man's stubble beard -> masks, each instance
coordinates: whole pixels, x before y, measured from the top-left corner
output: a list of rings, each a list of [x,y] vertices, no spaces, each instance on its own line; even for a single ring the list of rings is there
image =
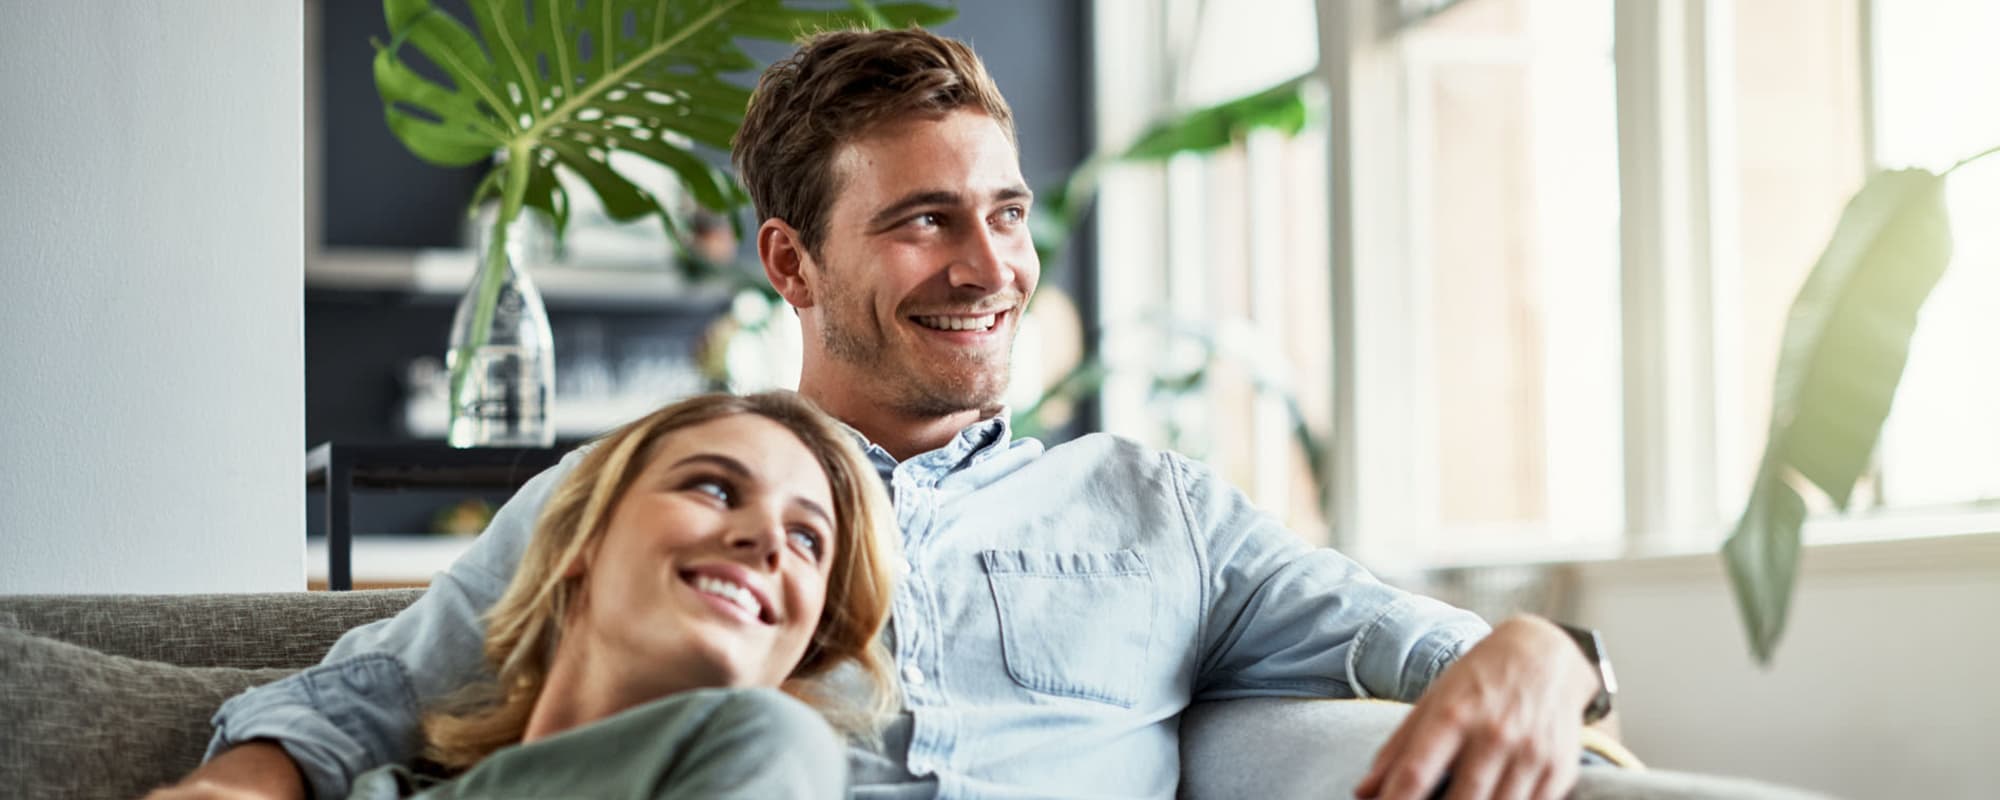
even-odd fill
[[[1010,379],[1010,362],[1005,356],[991,366],[984,357],[961,352],[948,357],[955,362],[940,369],[928,369],[926,364],[904,363],[892,353],[887,332],[864,299],[851,296],[843,287],[823,286],[821,339],[829,355],[865,373],[867,378],[879,381],[879,388],[865,392],[894,411],[915,417],[944,416],[969,410],[990,411],[999,407]],[[1013,343],[1011,330],[1003,353],[1010,354]]]

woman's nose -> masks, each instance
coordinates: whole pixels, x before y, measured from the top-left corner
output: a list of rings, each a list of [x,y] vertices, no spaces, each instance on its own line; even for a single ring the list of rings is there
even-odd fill
[[[767,568],[775,568],[784,543],[785,536],[782,521],[772,515],[758,511],[745,509],[731,520],[726,542],[731,552],[749,562]]]

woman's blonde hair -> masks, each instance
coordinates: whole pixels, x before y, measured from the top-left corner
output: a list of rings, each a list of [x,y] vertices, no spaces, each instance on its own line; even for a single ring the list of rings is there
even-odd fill
[[[887,659],[876,640],[892,604],[891,550],[896,546],[890,507],[874,471],[847,431],[793,392],[775,391],[743,396],[711,394],[676,402],[597,440],[546,502],[524,557],[504,595],[486,615],[485,657],[497,680],[458,696],[425,717],[426,757],[451,771],[464,770],[498,749],[520,742],[534,705],[542,691],[568,609],[576,603],[583,578],[564,574],[606,531],[617,501],[643,470],[662,441],[678,431],[728,416],[751,414],[771,420],[793,433],[815,457],[832,490],[836,545],[821,618],[801,660],[780,688],[819,709],[838,728],[855,737],[872,738],[875,724],[893,708],[895,684]],[[841,664],[852,664],[864,678],[864,697],[836,697],[817,681]]]

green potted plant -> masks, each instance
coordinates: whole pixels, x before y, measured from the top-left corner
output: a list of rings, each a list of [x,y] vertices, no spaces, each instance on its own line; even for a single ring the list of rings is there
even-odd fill
[[[874,3],[852,0],[845,9],[774,0],[470,0],[472,28],[425,0],[384,0],[390,40],[378,43],[373,70],[388,127],[417,157],[439,166],[462,167],[493,160],[470,205],[498,201],[497,218],[481,238],[478,273],[458,309],[449,352],[450,442],[456,446],[551,443],[547,411],[553,388],[553,362],[546,313],[510,244],[525,210],[546,218],[559,238],[568,221],[569,200],[557,170],[579,177],[616,221],[656,216],[678,242],[677,209],[617,172],[609,157],[629,153],[669,169],[693,201],[738,223],[745,196],[728,173],[702,157],[696,147],[725,151],[741,122],[750,90],[729,77],[759,66],[737,45],[742,38],[789,42],[804,32],[842,27],[935,24],[953,16],[950,9],[927,3]],[[445,75],[446,83],[424,77],[408,60],[413,50]]]

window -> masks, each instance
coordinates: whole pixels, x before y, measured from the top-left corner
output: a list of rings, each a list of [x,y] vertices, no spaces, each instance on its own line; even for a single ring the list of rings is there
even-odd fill
[[[1407,211],[1400,263],[1382,264],[1384,281],[1405,281],[1410,313],[1389,329],[1359,333],[1407,339],[1401,394],[1411,399],[1408,435],[1415,479],[1399,548],[1431,561],[1564,540],[1615,537],[1622,518],[1620,489],[1617,145],[1610,5],[1592,0],[1474,0],[1400,31],[1391,47],[1403,81]]]
[[[1289,400],[1313,421],[1331,417],[1330,387],[1322,381],[1331,360],[1325,224],[1327,157],[1324,128],[1312,127],[1294,137],[1263,130],[1216,154],[1113,170],[1099,195],[1101,290],[1106,360],[1113,369],[1103,397],[1105,429],[1203,458],[1303,536],[1323,543],[1327,529],[1307,451],[1294,439]],[[1120,148],[1156,119],[1256,92],[1310,72],[1319,59],[1311,0],[1246,0],[1228,5],[1122,0],[1099,3],[1099,127],[1105,149]],[[1184,392],[1170,386],[1189,377],[1198,390]]]
[[[1330,539],[1383,568],[1713,549],[1739,514],[1765,440],[1779,343],[1794,296],[1870,168],[1914,165],[1937,170],[2000,144],[2000,106],[1980,101],[1980,76],[2000,74],[2000,51],[1983,40],[2000,26],[2000,7],[1981,2],[1888,3],[1881,0],[1693,0],[1610,4],[1595,0],[1318,0],[1316,48],[1295,43],[1303,4],[1274,1],[1203,17],[1201,2],[1103,2],[1099,29],[1100,127],[1109,143],[1126,140],[1149,115],[1246,90],[1311,53],[1329,103],[1321,129],[1110,178],[1099,205],[1106,321],[1160,308],[1283,345],[1279,367],[1331,442]],[[1980,364],[2000,332],[2000,233],[1977,221],[2000,216],[2000,155],[1956,172],[1949,187],[1957,259],[1923,314],[1905,378],[1859,505],[1957,514],[2000,498],[2000,374]],[[1137,383],[1106,391],[1106,426],[1208,457],[1266,506],[1292,507],[1297,450],[1270,433],[1271,411],[1245,380],[1220,380],[1164,409]],[[1319,517],[1293,512],[1293,524],[1315,530]]]
[[[2000,218],[2000,158],[1987,158],[1954,173],[1946,189],[1954,240],[1954,258],[1921,315],[1905,374],[1878,449],[1881,501],[1893,507],[1918,507],[2000,500],[2000,371],[1992,368],[1994,346],[2000,339],[2000,231],[1990,221]],[[1990,77],[2000,73],[2000,51],[1990,39],[2000,28],[2000,7],[1988,2],[1873,4],[1874,99],[1874,161],[1886,167],[1910,165],[1943,171],[1962,159],[2000,145],[2000,106],[1988,101]]]

